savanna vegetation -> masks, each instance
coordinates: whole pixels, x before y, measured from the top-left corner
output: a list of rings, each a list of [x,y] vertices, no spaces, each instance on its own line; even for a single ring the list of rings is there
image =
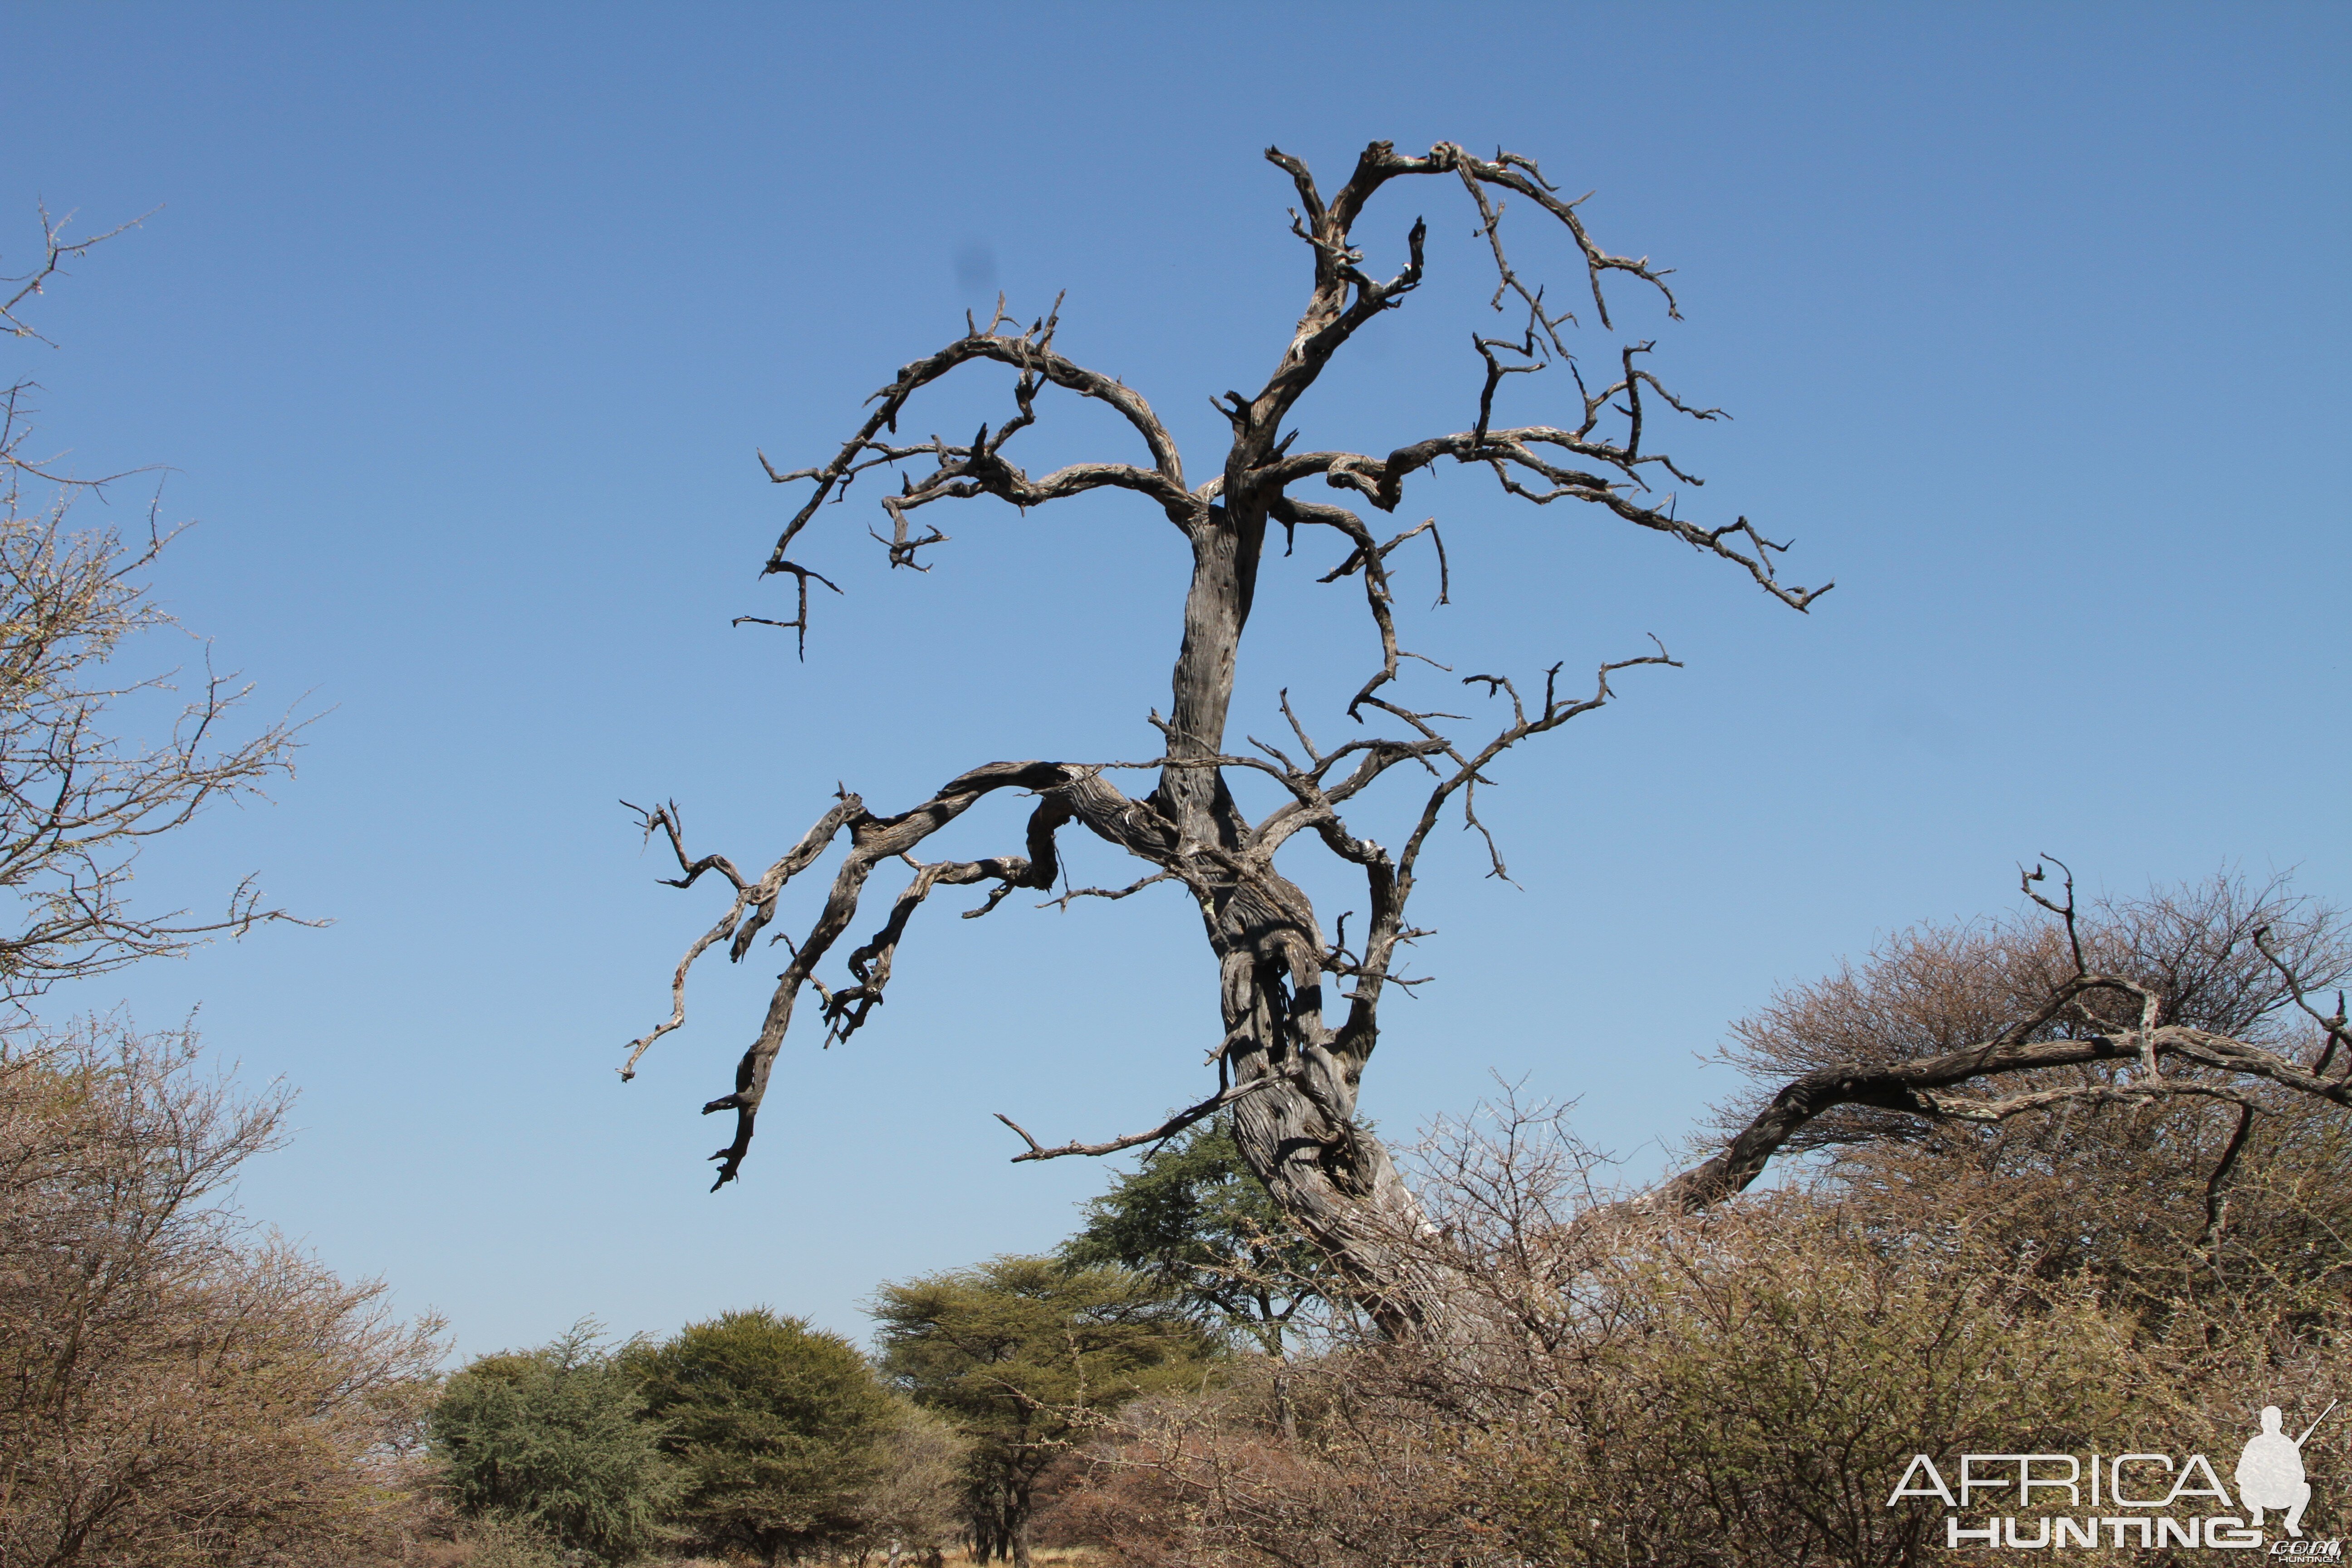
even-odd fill
[[[588,1319],[549,1342],[448,1363],[446,1325],[390,1317],[380,1281],[347,1282],[252,1223],[232,1201],[237,1171],[282,1138],[287,1100],[206,1075],[193,1037],[53,1009],[70,983],[284,916],[245,886],[206,915],[147,913],[127,897],[139,846],[289,772],[297,726],[242,723],[241,689],[209,676],[189,701],[137,663],[170,626],[141,580],[169,540],[75,524],[89,484],[23,459],[26,386],[0,412],[0,1568],[293,1568],[329,1563],[550,1568],[695,1559],[738,1563],[1080,1560],[1147,1568],[1548,1568],[1607,1564],[1909,1565],[1945,1551],[1942,1513],[1888,1502],[1909,1455],[2232,1450],[2265,1404],[2312,1416],[2349,1384],[2352,1068],[2352,935],[2338,911],[2234,879],[2082,905],[2037,866],[2016,915],[1908,931],[1733,1025],[1724,1054],[1742,1083],[1671,1180],[1632,1186],[1555,1111],[1511,1099],[1392,1156],[1355,1110],[1397,951],[1417,847],[1501,752],[1611,699],[1608,665],[1584,701],[1478,676],[1512,716],[1495,740],[1457,742],[1401,702],[1388,555],[1353,511],[1285,493],[1310,477],[1387,510],[1405,477],[1439,458],[1491,465],[1514,494],[1570,498],[1695,546],[1800,610],[1819,595],[1774,575],[1778,549],[1745,521],[1708,529],[1640,500],[1642,398],[1688,413],[1633,357],[1571,428],[1491,421],[1504,378],[1567,353],[1496,242],[1501,285],[1530,311],[1520,341],[1477,341],[1487,374],[1475,427],[1390,454],[1291,453],[1282,419],[1358,327],[1420,286],[1421,228],[1389,281],[1362,273],[1350,226],[1385,183],[1436,174],[1464,186],[1493,239],[1504,189],[1569,231],[1595,298],[1612,272],[1664,290],[1662,273],[1600,249],[1526,159],[1374,145],[1332,201],[1285,154],[1316,279],[1302,328],[1260,395],[1228,394],[1235,440],[1220,479],[1190,488],[1155,416],[1123,384],[1060,357],[1052,318],[1007,332],[1002,317],[907,370],[831,465],[783,542],[865,468],[934,461],[893,500],[895,562],[944,540],[908,537],[908,510],[987,494],[1024,505],[1108,484],[1149,496],[1192,544],[1195,585],[1158,789],[1131,801],[1080,763],[987,763],[911,812],[877,817],[849,794],[763,879],[687,853],[674,808],[651,813],[691,883],[708,869],[733,884],[733,908],[677,970],[675,1027],[693,959],[730,933],[739,956],[834,835],[852,840],[838,883],[740,1068],[722,1180],[740,1163],[794,998],[854,913],[867,874],[998,789],[1034,795],[1024,856],[917,866],[887,925],[820,996],[835,1038],[866,1023],[908,918],[937,886],[1051,889],[1058,829],[1075,823],[1123,853],[1198,898],[1220,971],[1217,1092],[1145,1134],[1024,1152],[1023,1160],[1139,1151],[1050,1255],[993,1258],[876,1287],[870,1348],[761,1303],[616,1342]],[[1233,658],[1268,525],[1332,529],[1364,589],[1384,662],[1356,700],[1412,732],[1320,752],[1293,720],[1302,761],[1222,751]],[[1109,401],[1149,447],[1152,466],[1095,465],[1032,481],[1000,455],[1048,385]],[[929,381],[982,360],[1015,374],[1016,416],[967,446],[893,446],[887,422]],[[1355,946],[1323,932],[1272,857],[1293,836],[1319,841],[1368,877],[1376,915]],[[1399,854],[1342,828],[1337,806],[1399,763],[1438,778]],[[2352,1474],[2352,1419],[2313,1429],[2308,1534],[2336,1531]],[[0,310],[6,329],[83,244],[47,232],[44,261]],[[1223,780],[1254,768],[1284,798],[1253,823]],[[1326,1022],[1322,975],[1355,987]],[[2134,1555],[2120,1536],[2074,1561]]]
[[[2284,1406],[2297,1430],[2347,1387],[2352,1131],[2332,1101],[2283,1090],[2240,1100],[2194,1095],[2071,1097],[2057,1116],[1955,1122],[1863,1112],[1815,1123],[1807,1153],[1779,1184],[1696,1213],[1611,1187],[1607,1166],[1551,1112],[1505,1102],[1479,1122],[1440,1128],[1412,1162],[1430,1226],[1393,1241],[1449,1286],[1447,1333],[1392,1336],[1339,1313],[1313,1355],[1243,1363],[1214,1391],[1139,1402],[1101,1438],[1053,1526],[1139,1564],[1905,1564],[1945,1552],[1945,1510],[1888,1505],[1913,1454],[2204,1453],[2224,1479],[2263,1405]],[[1815,984],[1790,988],[1733,1028],[1727,1056],[1765,1099],[1794,1071],[1981,1038],[2076,963],[2063,922],[2036,917],[1912,929]],[[2073,935],[2105,969],[2160,991],[2168,1025],[2258,1038],[2340,1083],[2347,1068],[2336,1016],[2308,1014],[2273,954],[2334,987],[2352,970],[2352,936],[2338,912],[2221,879],[2084,911]],[[2352,1440],[2324,1422],[2302,1447],[2315,1498],[2303,1531],[2326,1538],[2343,1529]],[[2151,1560],[2135,1539],[2105,1540],[2070,1561]],[[2053,1039],[2101,1026],[2076,1016],[2041,1026]],[[1746,1125],[1758,1108],[1745,1096],[1723,1107],[1727,1122]],[[2022,1511],[2032,1516],[2067,1510],[2063,1493]],[[2079,1088],[2074,1069],[2039,1082]]]
[[[2270,1097],[2072,1095],[2053,1116],[1896,1121],[1870,1107],[1817,1119],[1780,1181],[1695,1212],[1624,1184],[1555,1109],[1502,1101],[1423,1139],[1406,1163],[1428,1223],[1386,1241],[1444,1287],[1446,1332],[1397,1333],[1349,1289],[1347,1274],[1282,1224],[1215,1119],[1172,1137],[1110,1182],[1056,1256],[1007,1259],[884,1287],[875,1298],[878,1377],[945,1424],[959,1449],[937,1539],[1015,1563],[1053,1552],[1140,1568],[1590,1564],[1913,1564],[1945,1552],[1946,1510],[1889,1504],[1914,1454],[2149,1452],[2206,1455],[2222,1479],[2266,1403],[2311,1421],[2345,1385],[2351,1136],[2328,1100],[2285,1089]],[[2282,887],[2223,879],[2053,915],[2044,911],[1901,931],[1815,983],[1789,987],[1730,1029],[1725,1057],[1748,1083],[1720,1111],[1736,1127],[1791,1077],[1879,1050],[1908,1059],[1993,1032],[2084,957],[2164,996],[2163,1026],[2249,1037],[2340,1080],[2339,1026],[2289,975],[2352,976],[2352,927]],[[2352,1441],[2324,1421],[2302,1448],[2315,1498],[2301,1528],[2323,1539],[2338,1530]],[[2134,1539],[2071,1549],[2076,1562],[2152,1558]],[[2082,1016],[2049,1019],[2035,1036],[2063,1041],[2110,1025]],[[2073,1068],[2021,1089],[2080,1087]],[[2025,1521],[2068,1511],[2065,1499],[2038,1500]]]
[[[22,379],[0,394],[0,1563],[14,1568],[350,1561],[396,1545],[440,1349],[436,1323],[391,1321],[378,1282],[349,1283],[240,1217],[230,1199],[238,1168],[282,1137],[285,1096],[245,1093],[204,1071],[186,1030],[142,1031],[126,1017],[56,1009],[75,984],[282,916],[245,883],[211,913],[154,912],[129,898],[142,846],[289,773],[295,725],[245,721],[244,688],[213,674],[184,691],[157,651],[174,628],[141,578],[170,542],[152,516],[138,538],[79,521],[75,508],[107,482],[46,467],[30,453],[33,384]],[[36,339],[26,314],[49,281],[89,247],[44,222],[41,261],[0,290],[0,339]]]

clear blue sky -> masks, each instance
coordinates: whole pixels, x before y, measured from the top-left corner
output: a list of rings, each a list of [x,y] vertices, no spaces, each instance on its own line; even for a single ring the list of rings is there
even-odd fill
[[[1447,529],[1455,603],[1438,612],[1407,563],[1407,643],[1465,669],[1583,669],[1660,635],[1688,668],[1625,679],[1622,701],[1509,762],[1487,807],[1522,888],[1486,881],[1453,841],[1423,897],[1431,988],[1391,1014],[1364,1105],[1397,1132],[1522,1074],[1642,1171],[1728,1086],[1698,1063],[1729,1019],[1904,923],[2009,908],[2019,860],[2047,849],[2114,890],[2234,867],[2347,900],[2346,324],[2352,13],[2340,5],[1481,6],[1475,16],[1422,6],[9,6],[0,12],[0,266],[29,256],[37,195],[98,226],[162,208],[77,270],[10,367],[43,381],[46,429],[81,468],[170,464],[167,512],[202,520],[159,570],[160,594],[272,703],[323,713],[278,805],[221,816],[155,856],[144,885],[163,903],[214,897],[246,869],[326,931],[273,930],[60,1003],[128,1002],[156,1025],[195,1006],[217,1054],[301,1087],[299,1142],[254,1168],[247,1202],[334,1264],[451,1314],[467,1350],[543,1340],[582,1313],[648,1331],[756,1300],[857,1333],[875,1282],[1055,1242],[1103,1168],[1013,1166],[999,1110],[1053,1139],[1128,1131],[1202,1091],[1214,973],[1180,900],[926,921],[905,947],[889,1006],[846,1048],[790,1044],[742,1184],[707,1194],[710,1119],[774,964],[704,974],[690,1023],[621,1086],[620,1049],[665,1011],[667,970],[716,898],[661,889],[616,800],[678,799],[696,843],[762,865],[820,814],[837,781],[893,806],[987,759],[1150,755],[1182,593],[1175,535],[1145,504],[1108,499],[1026,517],[972,504],[926,577],[884,571],[866,500],[833,512],[801,556],[839,580],[801,664],[785,636],[727,624],[785,603],[755,572],[794,500],[759,472],[829,453],[867,394],[1001,286],[1029,314],[1066,289],[1061,346],[1152,396],[1205,473],[1221,429],[1207,397],[1261,379],[1295,321],[1307,275],[1269,142],[1338,178],[1366,140],[1503,145],[1540,158],[1609,246],[1676,268],[1685,323],[1624,297],[1670,384],[1738,419],[1675,434],[1704,513],[1795,537],[1791,575],[1840,585],[1803,617],[1678,547],[1444,476],[1407,500]],[[1307,440],[1369,449],[1468,423],[1488,280],[1460,195],[1429,181],[1383,195],[1360,230],[1381,267],[1419,213],[1433,223],[1430,280],[1305,410]],[[1235,720],[1261,734],[1286,684],[1336,733],[1368,645],[1318,547],[1269,569]],[[1030,458],[1122,452],[1116,432],[1060,399]],[[961,434],[1003,395],[979,377],[915,423]],[[960,833],[966,853],[1016,845],[1012,802]],[[1559,277],[1559,248],[1522,225],[1524,260]],[[1562,388],[1514,387],[1529,419]]]

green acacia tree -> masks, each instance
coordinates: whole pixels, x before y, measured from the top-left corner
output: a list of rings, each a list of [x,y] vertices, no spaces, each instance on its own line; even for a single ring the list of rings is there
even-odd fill
[[[966,1504],[972,1543],[983,1559],[1008,1559],[1024,1568],[1030,1563],[1029,1526],[1039,1476],[1079,1440],[1093,1420],[1141,1395],[1201,1383],[1223,1347],[1176,1299],[1143,1273],[1113,1265],[1074,1265],[1054,1258],[1006,1256],[971,1268],[884,1286],[870,1309],[879,1324],[882,1370],[919,1404],[949,1418],[971,1445],[965,1466]]]
[[[679,1491],[675,1468],[660,1450],[655,1432],[641,1420],[637,1383],[623,1367],[634,1346],[607,1351],[599,1344],[599,1326],[587,1320],[541,1349],[478,1357],[450,1381],[430,1416],[429,1440],[450,1497],[464,1514],[517,1520],[573,1550],[616,1563],[641,1555],[661,1539],[663,1515]]]
[[[900,1403],[849,1341],[763,1309],[751,1309],[690,1325],[665,1343],[635,1351],[628,1360],[662,1447],[684,1468],[685,1489],[674,1516],[712,1546],[751,1552],[772,1566],[859,1536],[871,1525],[872,1499],[888,1477],[887,1445],[905,1424]]]
[[[1277,1358],[1284,1356],[1290,1326],[1300,1310],[1321,1297],[1330,1271],[1328,1260],[1289,1224],[1261,1184],[1250,1174],[1223,1117],[1197,1126],[1147,1154],[1136,1171],[1117,1177],[1108,1192],[1087,1204],[1085,1226],[1060,1250],[1065,1260],[1076,1265],[1117,1264],[1144,1275],[1210,1328]]]

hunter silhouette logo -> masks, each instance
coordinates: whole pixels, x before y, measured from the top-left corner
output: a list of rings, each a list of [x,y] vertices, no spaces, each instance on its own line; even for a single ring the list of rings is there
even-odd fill
[[[1915,1453],[1886,1502],[1891,1509],[1911,1500],[1934,1499],[1944,1506],[1947,1549],[2171,1548],[2242,1550],[2264,1546],[2264,1514],[2277,1513],[2287,1538],[2270,1542],[2269,1555],[2298,1562],[2341,1562],[2339,1542],[2305,1540],[2301,1525],[2314,1491],[2304,1465],[2303,1446],[2338,1404],[2334,1400],[2297,1436],[2287,1436],[2279,1406],[2263,1408],[2259,1431],[2245,1442],[2234,1471],[2235,1499],[2205,1456],[2137,1452],[2109,1455],[2011,1452],[1960,1454],[1956,1469],[1940,1472],[1931,1456]],[[2054,1503],[2063,1513],[2041,1512]]]
[[[2283,1433],[2283,1415],[2278,1406],[2265,1406],[2261,1414],[2262,1432],[2246,1443],[2234,1475],[2242,1506],[2248,1510],[2250,1525],[2259,1528],[2265,1510],[2284,1510],[2284,1523],[2290,1536],[2301,1539],[2300,1522],[2312,1493],[2302,1462],[2302,1444],[2336,1406],[2334,1400],[2299,1437],[2289,1439]]]

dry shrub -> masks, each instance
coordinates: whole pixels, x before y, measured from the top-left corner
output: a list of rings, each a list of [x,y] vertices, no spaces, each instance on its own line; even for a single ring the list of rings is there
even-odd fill
[[[1922,924],[1884,937],[1860,963],[1846,963],[1821,981],[1781,988],[1762,1009],[1733,1024],[1723,1059],[1748,1079],[1747,1087],[1718,1108],[1714,1131],[1725,1137],[1744,1126],[1783,1085],[1809,1071],[1839,1064],[1880,1065],[1967,1047],[2032,1015],[2076,969],[2066,927],[2036,912],[2021,912],[1962,924]],[[2077,932],[2087,969],[2137,983],[2163,998],[2158,1024],[2190,1026],[2295,1056],[2312,1032],[2278,967],[2255,943],[2257,931],[2315,996],[2352,978],[2352,932],[2341,912],[2296,895],[2282,879],[2257,885],[2222,874],[2195,884],[2098,900],[2082,911]],[[1902,1143],[1947,1153],[1971,1153],[2015,1131],[1858,1106],[1841,1106],[1816,1118],[1790,1139],[1786,1152]],[[2035,1037],[2130,1027],[2137,1003],[2120,993],[2091,992]],[[2008,1090],[2071,1086],[2084,1069],[2068,1068],[2011,1077]],[[2035,1124],[2064,1126],[2063,1115]]]
[[[283,1100],[241,1100],[226,1084],[196,1078],[193,1041],[95,1026],[63,1037],[0,1039],[0,1563],[18,1568],[351,1563],[397,1552],[415,1500],[414,1453],[439,1352],[434,1323],[401,1324],[387,1316],[377,1282],[349,1284],[275,1238],[253,1236],[227,1202],[236,1167],[276,1142]]]
[[[862,1563],[869,1553],[886,1562],[915,1561],[937,1563],[963,1531],[962,1495],[963,1468],[969,1446],[946,1419],[908,1404],[897,1411],[895,1429],[887,1443],[883,1468],[860,1500],[861,1528],[841,1544],[844,1554]]]
[[[1963,1215],[2000,1238],[2013,1264],[2048,1280],[2083,1272],[2097,1279],[2108,1303],[2170,1339],[2214,1318],[2238,1337],[2316,1332],[2342,1307],[2352,1226],[2352,1132],[2336,1104],[2252,1079],[2235,1087],[2244,1104],[2187,1096],[2136,1105],[2076,1103],[1989,1126],[1843,1107],[1804,1128],[1798,1143],[1816,1150],[1818,1180],[1891,1235],[1933,1229]],[[1864,963],[1781,993],[1735,1028],[1730,1058],[1754,1087],[1726,1111],[1726,1125],[1741,1122],[1779,1081],[1834,1061],[1874,1062],[1989,1037],[2074,965],[2064,930],[2053,921],[2014,920],[1903,931],[1883,941]],[[2339,911],[2294,897],[2285,886],[2221,879],[2091,907],[2079,931],[2089,965],[2146,984],[2165,998],[2160,1020],[2232,1036],[2325,1070],[2333,1053],[2253,939],[2258,931],[2310,993],[2342,984],[2352,971],[2352,938]],[[2021,1075],[2021,1088],[2064,1088],[2093,1073],[2123,1081],[2119,1069],[2103,1067]]]
[[[1413,1343],[1360,1341],[1286,1371],[1297,1436],[1282,1436],[1268,1367],[1213,1396],[1141,1405],[1097,1450],[1087,1484],[1056,1510],[1055,1533],[1100,1541],[1124,1563],[1367,1568],[1429,1564],[1906,1564],[1943,1551],[1941,1512],[1886,1502],[1912,1454],[2205,1452],[2224,1476],[2263,1403],[2316,1411],[2344,1381],[2342,1247],[2246,1264],[2284,1239],[2335,1222],[2341,1131],[2316,1119],[2244,1150],[2233,1191],[2255,1244],[2225,1249],[2220,1272],[2202,1252],[2203,1205],[2126,1253],[2058,1246],[2067,1235],[2111,1236],[2128,1218],[2177,1206],[2177,1187],[2111,1178],[2157,1165],[2145,1120],[2119,1112],[2085,1156],[2111,1177],[2055,1208],[2041,1182],[1994,1170],[1834,1174],[1691,1216],[1650,1214],[1591,1190],[1591,1162],[1550,1118],[1506,1110],[1483,1133],[1451,1128],[1433,1143],[1421,1184],[1435,1225],[1412,1244],[1453,1278],[1453,1318]],[[2322,1428],[2305,1449],[2318,1493],[2305,1531],[2331,1533],[2329,1476],[2347,1473],[2346,1425]],[[2074,1551],[2081,1563],[2130,1554]]]

